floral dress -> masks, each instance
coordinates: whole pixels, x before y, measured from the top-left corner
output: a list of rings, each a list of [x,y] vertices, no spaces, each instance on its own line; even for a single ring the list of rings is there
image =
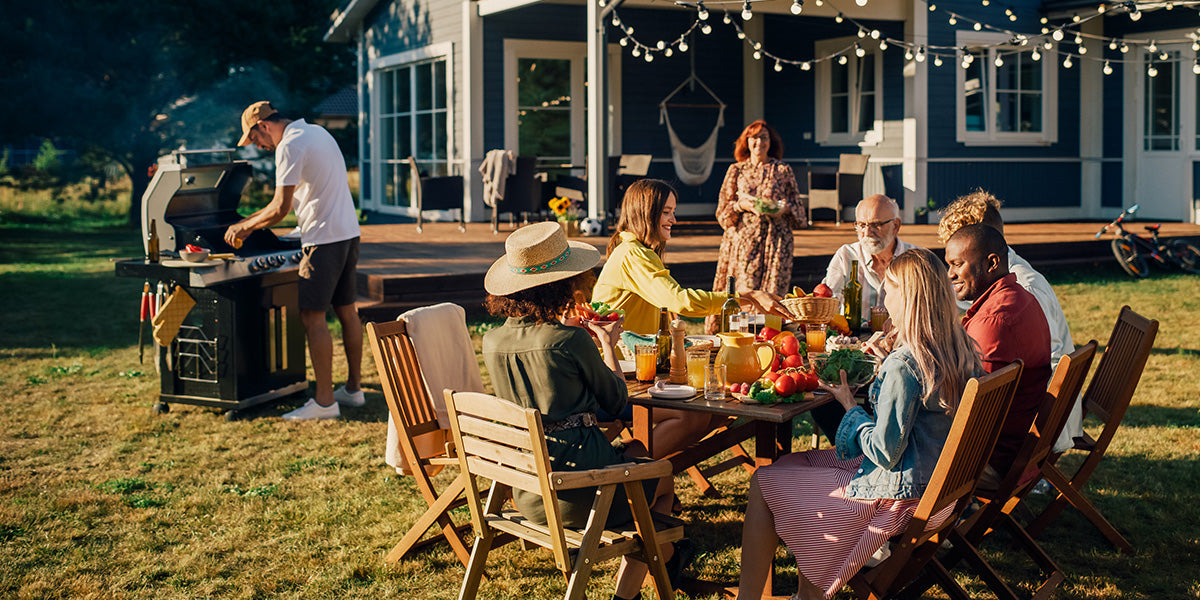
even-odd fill
[[[760,163],[752,163],[748,160],[731,165],[721,186],[716,213],[717,220],[724,229],[713,286],[716,291],[726,290],[728,276],[735,276],[738,287],[766,291],[782,296],[790,289],[793,257],[793,230],[807,227],[807,208],[801,200],[793,171],[786,163],[773,159]],[[758,215],[738,208],[739,191],[787,206],[790,210],[784,215]],[[719,330],[719,316],[709,316],[705,327],[711,334]]]

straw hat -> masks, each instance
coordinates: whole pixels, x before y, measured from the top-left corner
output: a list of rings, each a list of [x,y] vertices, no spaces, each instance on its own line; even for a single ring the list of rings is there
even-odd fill
[[[493,264],[486,275],[484,283],[487,292],[494,295],[507,295],[548,283],[568,278],[590,269],[599,263],[600,253],[596,248],[586,243],[569,241],[557,222],[543,222],[522,227],[510,235],[505,242],[506,253]]]

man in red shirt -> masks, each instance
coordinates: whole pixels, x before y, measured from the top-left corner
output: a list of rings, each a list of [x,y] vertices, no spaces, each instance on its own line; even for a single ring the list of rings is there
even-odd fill
[[[989,373],[1019,359],[1024,361],[1023,373],[988,466],[979,483],[980,487],[995,489],[1025,437],[1044,398],[1051,371],[1050,333],[1046,318],[1035,297],[1021,286],[1008,269],[1008,247],[1002,233],[982,223],[962,227],[947,241],[945,252],[949,278],[958,299],[974,302],[963,317],[963,324],[968,334],[978,343],[984,368]]]

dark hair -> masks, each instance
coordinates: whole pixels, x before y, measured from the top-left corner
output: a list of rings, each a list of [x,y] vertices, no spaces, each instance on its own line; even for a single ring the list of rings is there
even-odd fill
[[[979,252],[979,256],[985,257],[991,254],[995,254],[1006,273],[1008,264],[1008,247],[1003,234],[993,227],[980,223],[966,225],[960,228],[951,236],[949,241],[960,240],[960,243],[967,243],[969,247]]]
[[[616,229],[607,246],[606,253],[610,255],[621,242],[620,233],[627,231],[634,234],[641,243],[650,248],[661,258],[665,251],[666,240],[660,239],[659,232],[659,222],[667,201],[672,194],[678,196],[673,187],[664,181],[656,179],[643,179],[635,182],[629,186],[622,201],[620,216]]]
[[[531,317],[540,322],[556,322],[576,300],[576,290],[589,294],[596,281],[595,273],[590,269],[571,277],[543,284],[503,296],[489,294],[485,300],[485,307],[491,315],[499,317]]]
[[[750,156],[747,139],[759,134],[764,129],[767,133],[769,142],[767,155],[777,160],[781,160],[783,156],[783,143],[781,137],[775,129],[761,119],[753,122],[746,127],[735,142],[734,153],[735,160],[739,162],[747,160]]]

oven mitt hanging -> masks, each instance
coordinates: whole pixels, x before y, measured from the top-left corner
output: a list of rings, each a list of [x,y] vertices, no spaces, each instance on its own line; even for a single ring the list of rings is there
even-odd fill
[[[152,322],[154,327],[153,336],[160,346],[167,347],[176,336],[183,321],[195,303],[188,293],[181,287],[177,287],[170,295],[161,307]]]

